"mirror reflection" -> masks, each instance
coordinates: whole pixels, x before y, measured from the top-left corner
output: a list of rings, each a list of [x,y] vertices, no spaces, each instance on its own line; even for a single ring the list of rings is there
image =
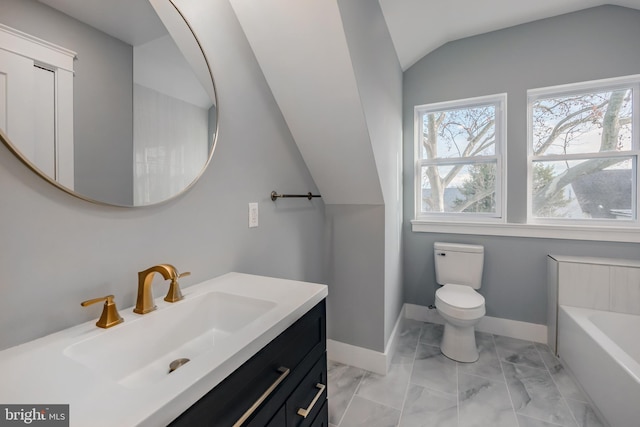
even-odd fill
[[[209,162],[214,148],[217,112],[215,92],[209,67],[197,41],[171,0],[0,0],[0,127],[3,141],[30,167],[60,188],[84,199],[119,206],[143,206],[163,202],[182,192],[195,182]]]

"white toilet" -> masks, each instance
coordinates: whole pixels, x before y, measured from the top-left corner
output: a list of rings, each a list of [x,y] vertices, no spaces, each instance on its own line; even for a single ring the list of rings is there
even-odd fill
[[[445,320],[445,326],[441,346],[441,352],[449,358],[461,362],[475,362],[479,356],[476,345],[474,327],[482,318],[485,314],[485,298],[476,291],[481,285],[484,255],[484,246],[435,242],[434,249],[436,279],[437,283],[443,286],[436,291],[435,304],[438,312]]]

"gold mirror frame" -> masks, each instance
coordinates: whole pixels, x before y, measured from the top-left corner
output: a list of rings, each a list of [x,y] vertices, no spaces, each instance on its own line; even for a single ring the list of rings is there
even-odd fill
[[[188,29],[191,35],[195,41],[198,49],[204,60],[213,90],[213,100],[215,107],[215,128],[213,132],[213,141],[210,141],[211,145],[207,159],[201,170],[193,180],[181,190],[170,196],[162,200],[148,204],[136,205],[133,204],[129,205],[119,204],[97,200],[75,191],[66,187],[55,180],[42,171],[19,150],[11,141],[0,127],[0,139],[5,146],[24,164],[41,178],[50,184],[68,194],[85,201],[99,205],[126,208],[141,208],[160,205],[175,199],[190,190],[198,181],[207,169],[212,159],[217,145],[219,129],[219,114],[218,99],[215,82],[209,60],[204,50],[200,41],[189,22],[173,0],[167,0],[178,14]]]

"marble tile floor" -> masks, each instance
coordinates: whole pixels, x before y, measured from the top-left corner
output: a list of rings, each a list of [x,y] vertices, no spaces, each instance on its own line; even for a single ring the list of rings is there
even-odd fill
[[[328,386],[330,427],[554,427],[606,427],[598,418],[581,391],[546,345],[491,334],[475,332],[480,355],[478,362],[468,364],[453,361],[440,354],[439,345],[443,330],[443,325],[419,322],[407,319],[399,340],[398,350],[391,364],[390,372],[384,376],[353,367],[329,361]]]

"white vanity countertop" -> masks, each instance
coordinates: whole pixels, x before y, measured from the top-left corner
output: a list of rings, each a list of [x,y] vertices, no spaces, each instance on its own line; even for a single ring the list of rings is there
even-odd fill
[[[218,292],[269,301],[275,304],[268,311],[161,380],[135,386],[128,386],[67,356],[65,351],[72,345],[110,333],[115,337],[118,329],[134,322],[155,322],[163,316],[171,316],[173,306],[179,306],[183,301],[172,304],[165,302],[163,296],[155,299],[158,310],[144,315],[132,313],[132,307],[118,309],[125,322],[108,329],[97,328],[94,320],[0,352],[0,403],[25,405],[62,404],[70,404],[70,425],[80,427],[120,426],[165,426],[194,403],[327,296],[327,285],[235,273],[229,273],[183,289],[185,301],[212,292]],[[120,352],[130,351],[127,340],[123,339]]]

